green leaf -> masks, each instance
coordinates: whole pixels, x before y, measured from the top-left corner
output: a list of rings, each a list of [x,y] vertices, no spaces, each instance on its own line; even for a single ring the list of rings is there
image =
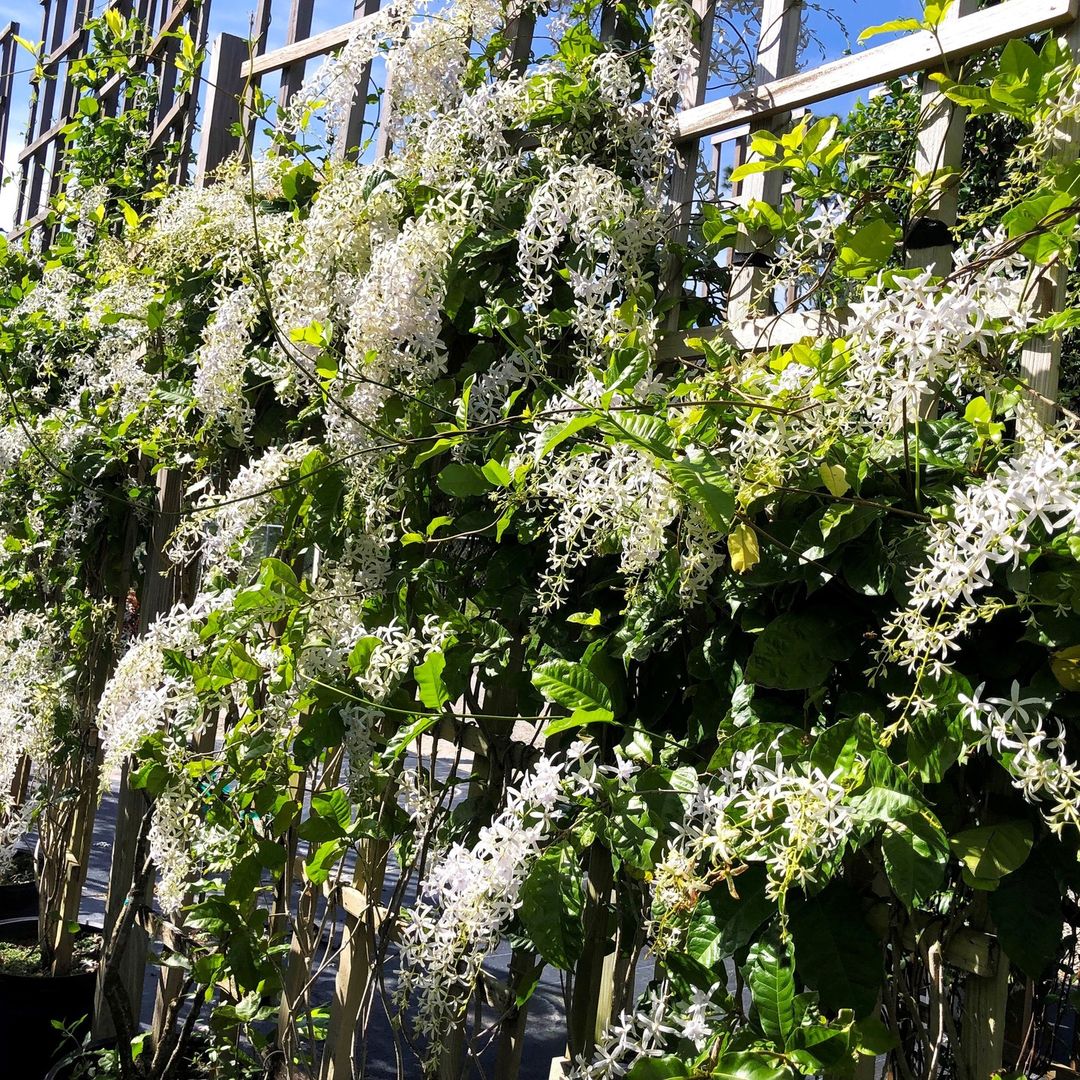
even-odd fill
[[[777,1063],[775,1058],[766,1054],[749,1051],[724,1054],[713,1069],[708,1075],[712,1080],[791,1080],[795,1075],[791,1069]]]
[[[327,880],[333,867],[340,859],[343,853],[342,842],[338,840],[330,840],[320,845],[304,864],[304,868],[307,879],[315,885],[321,885]]]
[[[601,614],[598,608],[594,608],[591,613],[583,612],[578,612],[567,616],[566,621],[573,624],[588,626],[599,626],[601,622]]]
[[[1007,229],[1009,238],[1013,239],[1031,234],[1020,247],[1020,252],[1037,263],[1045,262],[1063,248],[1065,241],[1055,230],[1060,229],[1065,222],[1057,220],[1060,212],[1073,203],[1073,197],[1062,193],[1044,193],[1027,199],[1004,214],[1002,220]],[[1055,223],[1051,226],[1047,219],[1052,219]]]
[[[225,887],[224,893],[225,899],[231,903],[241,902],[251,896],[260,883],[263,866],[257,855],[249,853],[240,859],[232,869]]]
[[[627,1080],[670,1080],[670,1078],[684,1078],[690,1075],[681,1059],[673,1054],[657,1058],[642,1057],[637,1060],[627,1074]]]
[[[481,468],[473,464],[454,462],[444,467],[436,478],[436,484],[445,494],[459,498],[465,498],[481,495],[493,487]]]
[[[881,943],[866,924],[857,894],[843,882],[834,882],[822,892],[808,899],[791,913],[790,926],[795,948],[796,968],[805,983],[819,993],[822,1008],[831,1014],[846,1007],[852,1010],[857,1018],[868,1016],[876,1007],[884,972]]]
[[[703,513],[713,527],[719,532],[727,532],[736,506],[730,481],[717,459],[706,450],[699,447],[690,447],[680,461],[663,460],[663,464],[674,481],[684,493]]]
[[[570,438],[575,434],[597,423],[598,415],[585,413],[578,415],[563,423],[549,426],[543,430],[536,455],[537,461],[541,460],[564,441]]]
[[[352,810],[347,796],[341,788],[336,788],[328,792],[317,793],[311,797],[311,808],[312,814],[334,822],[340,828],[342,836],[348,829],[352,820]]]
[[[441,710],[450,700],[450,695],[443,681],[443,673],[446,663],[444,653],[437,651],[429,654],[425,660],[414,668],[414,677],[416,681],[420,700],[428,709]]]
[[[966,882],[976,889],[992,890],[996,888],[1001,878],[1017,870],[1027,859],[1033,844],[1033,831],[1030,822],[1020,820],[982,826],[960,832],[950,839],[950,846],[954,854],[964,865],[963,875]]]
[[[408,724],[398,730],[389,740],[386,751],[387,759],[396,760],[402,756],[414,741],[439,724],[442,718],[436,714],[426,714],[415,718]]]
[[[618,441],[648,452],[660,460],[668,460],[674,445],[674,436],[668,425],[661,418],[645,413],[634,412],[609,416],[604,418],[601,426]]]
[[[926,0],[924,7],[923,25],[928,29],[936,29],[942,25],[953,5],[954,0]]]
[[[886,264],[893,252],[899,239],[899,229],[884,219],[878,218],[863,225],[854,231],[844,228],[837,229],[837,241],[840,246],[837,261],[837,269],[848,277],[862,278],[874,273]]]
[[[481,471],[484,477],[493,485],[503,487],[507,487],[510,485],[512,478],[508,469],[498,461],[493,459],[486,462]]]
[[[670,1080],[670,1078],[684,1078],[690,1075],[681,1059],[674,1055],[666,1055],[662,1057],[641,1057],[637,1059],[627,1074],[627,1080]]]
[[[760,1025],[766,1037],[778,1043],[782,1048],[787,1049],[796,1021],[794,1004],[795,994],[793,967],[789,956],[768,940],[761,940],[750,949],[745,971]]]
[[[535,860],[521,888],[521,903],[518,914],[530,940],[545,961],[562,970],[570,970],[580,956],[584,940],[582,922],[582,895],[579,865],[569,844],[563,843],[550,848]]]
[[[901,18],[868,27],[861,32],[857,40],[860,44],[873,37],[885,33],[906,32],[917,31],[923,29],[923,21],[912,18]]]
[[[844,496],[850,488],[850,484],[847,479],[846,470],[843,465],[825,463],[819,466],[819,474],[824,485],[831,494],[838,498]]]
[[[443,453],[447,450],[461,442],[461,436],[439,438],[431,445],[419,453],[414,460],[413,467],[415,468],[424,462]]]
[[[606,714],[609,720],[614,715],[611,694],[607,686],[585,665],[562,660],[554,660],[543,664],[532,675],[533,685],[549,700],[570,710],[593,714]]]
[[[909,911],[925,902],[940,889],[944,881],[949,855],[947,838],[942,830],[921,817],[911,817],[904,823],[887,826],[882,834],[881,843],[886,872],[892,889]]]
[[[776,904],[767,894],[767,873],[761,864],[752,864],[739,876],[718,884],[698,904],[691,918],[687,933],[686,951],[691,958],[709,968],[713,968],[722,960],[732,956],[748,944],[761,925],[776,912]]]
[[[848,647],[825,618],[814,613],[784,613],[769,623],[756,639],[745,670],[747,680],[758,685],[787,690],[808,689],[821,684],[828,676],[836,660],[843,658],[848,653]]]
[[[566,717],[558,717],[551,721],[544,727],[543,734],[547,738],[564,731],[595,723],[613,723],[614,719],[610,711],[604,710],[590,710],[578,709]]]
[[[1018,871],[1003,878],[997,890],[988,897],[988,905],[1002,950],[1024,973],[1036,980],[1040,979],[1059,953],[1064,925],[1061,888],[1048,861],[1037,850]]]

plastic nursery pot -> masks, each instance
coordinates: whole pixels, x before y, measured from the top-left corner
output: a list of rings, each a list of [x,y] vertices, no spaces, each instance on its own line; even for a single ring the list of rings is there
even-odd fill
[[[39,895],[36,880],[12,883],[0,882],[0,920],[5,919],[37,917],[38,911]],[[16,858],[27,859],[32,864],[32,854],[24,849],[20,849],[16,854]]]
[[[0,972],[0,1059],[4,1076],[24,1080],[45,1080],[51,1067],[61,1055],[75,1049],[71,1039],[53,1024],[54,1019],[69,1029],[84,1020],[80,1033],[85,1033],[85,1019],[92,1014],[96,976],[94,972],[81,972],[66,976],[19,975]],[[37,918],[0,921],[0,940],[21,943],[36,941],[37,935]]]

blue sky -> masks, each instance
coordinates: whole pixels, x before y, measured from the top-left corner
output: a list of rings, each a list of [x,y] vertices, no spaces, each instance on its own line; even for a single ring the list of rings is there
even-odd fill
[[[840,56],[849,47],[860,49],[855,43],[860,31],[868,25],[892,19],[917,15],[921,10],[921,0],[810,0],[803,18],[820,45],[807,53],[806,62],[811,65]],[[8,148],[4,160],[8,173],[24,140],[31,62],[28,54],[20,50],[17,60]],[[211,0],[210,41],[221,31],[247,38],[256,0]],[[0,0],[0,27],[11,21],[20,23],[21,36],[36,43],[41,35],[41,3],[36,0]],[[353,9],[352,0],[314,0],[313,33],[349,20]],[[290,0],[273,0],[268,48],[273,49],[283,41]],[[0,191],[0,229],[8,226],[12,212],[14,188],[9,182]],[[95,0],[95,8],[104,7],[104,0]],[[265,88],[272,91],[275,87],[269,84]],[[886,39],[873,40],[871,45]]]

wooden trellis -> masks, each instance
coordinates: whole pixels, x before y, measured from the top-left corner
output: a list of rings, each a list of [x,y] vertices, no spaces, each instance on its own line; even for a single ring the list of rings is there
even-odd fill
[[[94,17],[94,0],[42,0],[40,71],[29,81],[32,91],[25,142],[14,161],[3,161],[5,178],[15,172],[18,188],[13,231],[16,236],[34,229],[45,220],[51,198],[57,193],[64,170],[65,127],[76,117],[77,89],[70,77],[71,62],[85,55],[89,44],[88,22]],[[124,15],[139,18],[150,38],[141,55],[143,68],[154,76],[159,91],[150,118],[150,143],[152,151],[173,143],[179,144],[177,183],[187,180],[187,163],[193,139],[198,73],[190,90],[182,89],[182,75],[175,65],[177,41],[166,35],[184,26],[199,49],[205,46],[211,0],[180,0],[170,5],[163,0],[118,0],[110,6]],[[11,24],[0,33],[0,148],[5,146],[10,117],[17,25]],[[125,85],[117,76],[99,94],[104,115],[115,115],[126,107]]]

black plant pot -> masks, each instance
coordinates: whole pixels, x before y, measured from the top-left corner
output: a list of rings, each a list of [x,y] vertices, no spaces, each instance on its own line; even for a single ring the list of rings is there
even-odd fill
[[[32,882],[0,885],[0,920],[36,918],[38,914],[39,894],[37,883]]]
[[[0,972],[0,1060],[3,1064],[3,1075],[22,1080],[44,1080],[58,1058],[74,1049],[76,1045],[52,1023],[56,1021],[69,1029],[78,1024],[76,1035],[81,1041],[93,1008],[96,975],[92,971],[57,977],[42,975],[17,975]],[[0,921],[0,939],[12,942],[25,942],[37,940],[37,918]]]
[[[35,881],[8,884],[0,884],[0,920],[20,918],[38,917],[39,891]],[[29,858],[29,851],[23,856]]]

